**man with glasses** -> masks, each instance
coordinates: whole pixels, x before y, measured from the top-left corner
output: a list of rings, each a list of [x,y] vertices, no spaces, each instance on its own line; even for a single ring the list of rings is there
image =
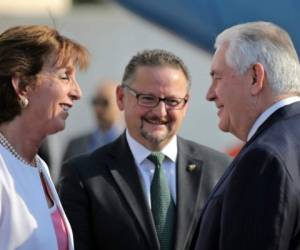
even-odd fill
[[[190,94],[190,78],[186,67],[180,58],[169,52],[162,50],[146,50],[134,56],[127,65],[123,76],[122,85],[117,87],[117,102],[119,107],[124,113],[127,130],[117,140],[95,151],[91,154],[74,159],[66,163],[68,170],[60,183],[60,194],[64,207],[74,231],[75,249],[144,250],[179,250],[188,249],[196,229],[201,209],[208,195],[231,160],[222,153],[179,137],[177,133],[187,111]]]

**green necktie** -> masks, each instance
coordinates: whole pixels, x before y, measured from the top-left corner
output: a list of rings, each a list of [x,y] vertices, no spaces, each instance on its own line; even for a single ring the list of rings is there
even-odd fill
[[[173,233],[173,224],[175,212],[175,206],[173,201],[171,195],[169,188],[167,179],[164,173],[162,166],[163,161],[165,157],[164,154],[157,152],[159,153],[153,153],[147,157],[149,160],[154,163],[155,167],[155,171],[151,185],[151,202],[152,212],[160,244],[160,250],[171,250],[173,243],[172,239]]]

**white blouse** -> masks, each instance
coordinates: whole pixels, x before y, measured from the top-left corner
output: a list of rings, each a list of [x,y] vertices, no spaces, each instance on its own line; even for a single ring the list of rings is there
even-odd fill
[[[56,250],[58,249],[55,231],[40,178],[38,169],[25,164],[17,159],[6,149],[0,144],[0,250],[12,250],[16,249],[21,250]],[[47,164],[39,157],[42,173],[51,193],[52,198],[57,205],[65,222],[68,234],[68,242],[69,250],[74,250],[73,237],[70,225],[63,210],[53,183],[50,177]]]

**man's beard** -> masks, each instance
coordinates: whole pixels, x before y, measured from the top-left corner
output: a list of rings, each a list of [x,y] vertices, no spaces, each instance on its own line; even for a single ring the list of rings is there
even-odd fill
[[[143,127],[144,120],[143,119],[141,125],[140,130],[142,137],[152,144],[158,145],[169,137],[169,134],[170,130],[167,124],[166,125],[167,131],[166,131],[162,134],[158,136],[157,135],[153,135],[153,133],[145,131]]]

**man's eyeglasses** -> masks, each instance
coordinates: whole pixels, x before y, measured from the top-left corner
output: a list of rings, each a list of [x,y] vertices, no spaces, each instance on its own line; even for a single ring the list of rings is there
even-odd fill
[[[180,98],[173,97],[169,97],[161,98],[154,95],[140,93],[135,90],[127,85],[122,85],[123,88],[128,88],[129,92],[134,96],[136,97],[137,101],[137,103],[141,106],[149,108],[153,108],[157,106],[161,100],[164,102],[167,109],[182,109],[188,101],[188,97]]]

